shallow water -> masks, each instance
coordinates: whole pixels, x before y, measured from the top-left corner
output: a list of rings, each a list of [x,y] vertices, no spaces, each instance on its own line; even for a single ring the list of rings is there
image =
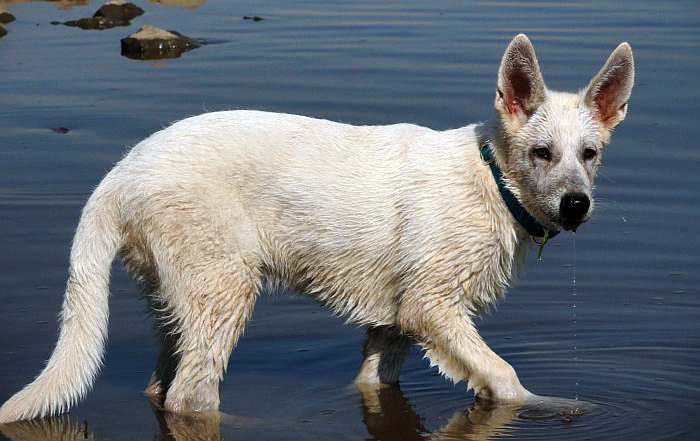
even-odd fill
[[[206,111],[234,108],[252,108],[303,114],[358,124],[414,122],[440,130],[490,118],[497,64],[509,37],[526,31],[535,44],[548,86],[571,90],[584,86],[618,42],[628,40],[635,50],[637,81],[627,120],[617,130],[598,181],[598,209],[592,221],[578,231],[576,247],[576,324],[572,319],[572,234],[562,234],[547,245],[541,262],[532,255],[522,279],[496,311],[478,322],[483,336],[498,353],[515,366],[525,387],[540,394],[580,400],[597,405],[581,417],[534,409],[490,408],[475,403],[463,386],[446,383],[415,350],[403,369],[401,389],[360,392],[350,385],[359,363],[363,330],[348,326],[302,295],[262,296],[245,336],[232,357],[221,394],[222,424],[183,419],[154,412],[141,394],[156,359],[148,320],[135,287],[117,266],[112,290],[110,336],[105,365],[92,393],[68,417],[1,429],[12,439],[283,439],[372,439],[377,440],[514,438],[544,440],[624,439],[671,440],[698,439],[700,407],[699,257],[700,239],[696,225],[700,218],[699,85],[700,10],[696,2],[473,2],[267,1],[263,2],[183,1],[184,7],[140,1],[147,13],[126,27],[94,32],[48,24],[91,15],[100,4],[61,2],[1,2],[18,18],[0,41],[0,225],[2,249],[0,256],[0,402],[36,376],[54,345],[70,242],[83,203],[102,175],[132,145],[169,122]],[[172,60],[140,61],[120,57],[119,40],[145,23],[165,27],[211,43]],[[244,14],[266,17],[258,23],[240,19]],[[51,130],[61,126],[70,130],[65,135]]]

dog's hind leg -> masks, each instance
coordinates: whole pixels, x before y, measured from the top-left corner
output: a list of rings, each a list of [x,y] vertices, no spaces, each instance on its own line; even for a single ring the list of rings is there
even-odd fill
[[[256,267],[245,264],[239,256],[219,255],[215,259],[196,263],[182,262],[161,286],[178,334],[176,354],[178,361],[174,376],[167,390],[164,405],[166,410],[182,413],[217,410],[219,405],[218,385],[225,371],[230,353],[242,334],[246,323],[251,315],[260,285],[260,274]]]
[[[128,242],[121,251],[121,257],[125,267],[140,286],[148,306],[149,313],[154,320],[154,329],[159,350],[155,369],[144,392],[154,402],[162,406],[166,391],[173,377],[177,363],[177,357],[175,353],[178,337],[173,323],[168,321],[167,307],[160,294],[160,283],[153,256],[143,235],[137,230],[128,225],[126,237]]]
[[[159,352],[155,369],[144,392],[149,398],[162,405],[165,398],[165,394],[174,377],[179,358],[176,353],[178,338],[176,331],[172,326],[169,326],[160,319],[158,314],[155,314],[156,326],[156,330],[159,346]]]
[[[363,362],[355,380],[355,384],[391,384],[398,383],[401,366],[410,347],[413,342],[411,338],[402,334],[395,327],[380,326],[369,328],[363,349]]]

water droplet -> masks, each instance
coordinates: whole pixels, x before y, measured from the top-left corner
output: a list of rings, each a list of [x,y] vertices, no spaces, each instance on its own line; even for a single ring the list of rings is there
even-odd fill
[[[577,309],[576,301],[577,297],[576,284],[576,234],[573,235],[572,266],[571,264],[572,272],[572,329],[572,333],[573,335],[572,340],[574,369],[578,372],[578,361],[579,359],[577,349],[577,322],[576,307]],[[579,383],[577,379],[575,383],[575,400],[579,400]]]

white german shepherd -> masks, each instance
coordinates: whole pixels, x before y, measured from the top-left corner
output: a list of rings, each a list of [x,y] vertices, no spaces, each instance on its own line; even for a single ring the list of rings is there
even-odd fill
[[[593,180],[612,129],[624,119],[634,80],[633,54],[627,42],[619,45],[587,87],[578,93],[560,93],[546,89],[531,42],[521,33],[510,42],[499,68],[495,101],[497,117],[492,125],[473,125],[441,132],[409,124],[359,127],[293,115],[246,111],[215,112],[185,119],[137,144],[107,175],[86,203],[73,243],[58,344],[41,375],[0,407],[0,423],[63,413],[85,396],[100,368],[108,326],[108,290],[111,263],[118,253],[129,271],[144,287],[156,319],[162,350],[146,393],[161,398],[165,409],[176,412],[217,411],[219,404],[218,388],[230,354],[242,333],[257,297],[264,287],[288,286],[311,295],[351,321],[370,326],[358,383],[396,383],[406,349],[412,341],[422,346],[431,362],[453,381],[466,380],[478,397],[517,404],[535,397],[521,385],[513,368],[485,344],[472,321],[473,315],[502,296],[533,236],[555,233],[557,228],[572,230],[591,217]]]

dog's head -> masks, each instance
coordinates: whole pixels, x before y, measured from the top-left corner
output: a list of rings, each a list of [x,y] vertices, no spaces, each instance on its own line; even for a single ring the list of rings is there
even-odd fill
[[[525,35],[520,34],[511,41],[503,56],[499,71],[495,106],[500,118],[499,133],[496,154],[509,180],[509,185],[526,209],[544,225],[572,230],[589,219],[594,207],[592,192],[595,175],[600,163],[604,146],[609,142],[612,129],[625,118],[634,81],[634,62],[631,47],[626,43],[620,44],[612,53],[605,64],[585,89],[576,94],[551,91],[546,88],[532,44]]]

